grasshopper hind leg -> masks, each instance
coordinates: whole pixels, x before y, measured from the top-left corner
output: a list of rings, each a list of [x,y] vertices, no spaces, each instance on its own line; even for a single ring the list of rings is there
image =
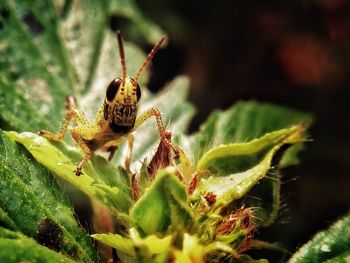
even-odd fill
[[[69,110],[66,114],[63,122],[61,126],[61,128],[57,134],[55,134],[49,131],[45,130],[41,130],[37,133],[40,135],[50,140],[57,141],[58,141],[62,140],[67,129],[69,122],[75,114],[75,111],[73,110]]]

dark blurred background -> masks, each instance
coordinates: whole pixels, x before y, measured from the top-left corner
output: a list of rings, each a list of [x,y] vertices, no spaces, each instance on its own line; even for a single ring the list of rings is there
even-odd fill
[[[170,40],[168,47],[160,51],[154,60],[150,86],[153,91],[157,91],[177,74],[186,74],[191,78],[190,101],[199,109],[189,130],[194,132],[215,108],[226,109],[238,100],[251,99],[283,105],[310,113],[314,116],[314,123],[310,130],[313,140],[300,155],[301,165],[283,170],[282,201],[283,209],[275,225],[257,232],[256,238],[271,241],[279,241],[292,252],[319,231],[349,211],[350,205],[350,150],[349,130],[350,126],[349,108],[350,100],[350,14],[350,1],[335,0],[235,1],[138,0],[137,3],[146,16],[164,29],[168,34]]]

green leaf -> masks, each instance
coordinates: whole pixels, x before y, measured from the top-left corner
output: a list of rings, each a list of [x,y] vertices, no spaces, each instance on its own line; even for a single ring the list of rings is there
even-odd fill
[[[131,195],[129,186],[127,184],[126,174],[112,167],[107,161],[100,158],[95,158],[96,162],[87,166],[83,170],[83,175],[79,177],[72,172],[76,169],[76,161],[83,159],[79,151],[62,143],[58,143],[60,147],[53,146],[47,139],[32,133],[23,133],[19,134],[15,132],[7,132],[6,134],[12,139],[24,145],[37,161],[45,166],[56,174],[61,178],[69,182],[90,197],[95,198],[103,203],[122,219],[126,219],[128,210],[131,203]],[[109,185],[100,179],[109,177],[115,177],[109,181]],[[107,173],[102,177],[102,172]]]
[[[136,202],[130,213],[131,219],[141,232],[143,234],[147,235],[159,232],[166,232],[170,226],[177,228],[181,228],[182,227],[190,230],[193,223],[192,214],[190,208],[187,204],[187,195],[184,186],[175,175],[175,170],[168,168],[169,169],[162,170],[156,175],[156,179],[150,188],[146,190],[145,194]]]
[[[340,255],[333,258],[329,259],[323,262],[328,263],[348,263],[350,258],[350,250],[347,251],[341,254]]]
[[[172,240],[172,236],[170,235],[160,238],[155,235],[149,235],[142,239],[136,229],[132,228],[130,230],[130,238],[126,238],[121,236],[117,234],[95,234],[90,236],[99,241],[116,249],[120,252],[132,257],[136,260],[136,257],[142,257],[143,261],[151,260],[151,258],[155,258],[152,256],[159,254],[166,254],[170,252]]]
[[[123,236],[117,234],[113,234],[109,233],[111,234],[97,234],[91,235],[92,238],[118,250],[119,251],[131,256],[135,256],[135,251],[134,249],[132,240],[123,237]]]
[[[300,248],[292,257],[288,262],[291,263],[304,262],[302,263],[311,262],[349,262],[350,240],[350,215],[348,215],[338,221],[326,230],[323,231],[317,234],[307,243]]]
[[[31,104],[37,113],[42,116],[46,116],[48,122],[58,125],[64,111],[62,107],[64,101],[64,97],[72,91],[72,86],[67,79],[64,78],[62,70],[66,69],[65,65],[58,65],[57,57],[62,53],[58,49],[59,42],[54,36],[57,34],[56,29],[56,21],[53,19],[49,21],[54,14],[51,3],[37,2],[34,4],[28,1],[5,1],[0,8],[7,9],[8,16],[3,19],[3,29],[0,34],[0,41],[3,48],[0,51],[2,59],[0,63],[1,67],[5,69],[3,72],[11,81],[20,93],[24,94],[28,104]],[[40,34],[33,32],[26,22],[31,19],[36,19],[38,29],[42,29]],[[19,126],[14,127],[19,130],[24,130]],[[22,119],[23,124],[28,120]],[[12,101],[17,99],[13,96]]]
[[[262,137],[253,140],[246,143],[236,143],[224,144],[213,148],[204,154],[198,162],[197,166],[199,170],[208,169],[214,173],[219,174],[225,174],[235,172],[241,170],[236,168],[241,165],[240,163],[242,159],[246,157],[250,158],[250,160],[259,158],[259,153],[264,153],[272,147],[282,142],[287,138],[301,130],[301,127],[295,126],[288,129],[284,129],[266,134]],[[255,162],[249,161],[253,164]]]
[[[222,207],[231,203],[231,202],[240,198],[244,195],[266,175],[267,171],[269,171],[272,158],[274,153],[278,150],[279,146],[275,146],[272,150],[269,151],[265,157],[259,164],[252,168],[244,172],[236,174],[232,174],[227,176],[215,177],[211,177],[207,179],[202,179],[198,186],[198,190],[201,196],[208,192],[212,193],[216,196],[216,200],[215,207]]]
[[[222,144],[239,143],[247,142],[251,140],[262,136],[267,133],[289,127],[293,125],[300,125],[306,128],[311,122],[311,117],[306,114],[282,107],[273,105],[247,101],[249,102],[238,102],[226,111],[216,111],[211,114],[209,118],[200,128],[199,132],[191,136],[191,140],[189,153],[194,153],[193,160],[197,163],[207,151]],[[184,147],[185,151],[189,147]]]
[[[51,174],[44,168],[36,163],[23,147],[17,145],[13,142],[0,130],[0,193],[1,219],[8,228],[22,231],[25,235],[37,238],[48,235],[46,228],[55,229],[57,234],[56,239],[62,233],[62,241],[57,244],[62,248],[62,252],[71,257],[86,262],[94,262],[97,258],[96,253],[88,236],[80,227],[73,216],[73,211],[67,199]]]
[[[37,108],[25,98],[23,93],[16,89],[16,87],[14,83],[10,81],[8,77],[4,74],[0,72],[0,108],[1,116],[2,120],[6,122],[8,126],[13,127],[21,127],[20,130],[36,131],[40,129],[47,129],[52,128],[48,122],[44,121],[42,117],[37,110]]]
[[[16,225],[13,221],[9,216],[7,212],[5,211],[0,207],[0,225],[12,230],[17,230],[17,226]]]
[[[245,200],[245,204],[251,206],[260,208],[255,211],[255,216],[259,218],[259,225],[267,226],[272,223],[277,216],[279,208],[280,186],[279,174],[277,168],[281,158],[288,148],[293,144],[301,140],[300,135],[302,128],[297,126],[268,133],[261,137],[245,143],[232,143],[215,147],[204,154],[197,164],[199,170],[208,169],[215,176],[210,178],[207,181],[203,180],[208,187],[203,189],[199,185],[200,196],[208,192],[212,192],[216,195],[218,191],[223,192],[227,192],[229,197],[223,200],[219,198],[223,203],[218,202],[217,206],[227,205],[231,202],[241,198],[254,186],[262,179],[266,180],[260,185],[255,190],[254,196],[259,196],[259,200]],[[265,174],[269,174],[269,178],[264,178]],[[272,150],[273,154],[269,155]],[[269,156],[267,160],[265,156]]]
[[[242,197],[255,185],[262,179],[271,168],[271,163],[274,156],[281,147],[282,145],[295,143],[301,140],[300,135],[301,129],[297,126],[285,129],[267,134],[260,138],[244,144],[233,144],[220,146],[205,154],[198,164],[201,170],[210,167],[215,167],[215,162],[217,158],[223,158],[238,155],[254,153],[267,147],[270,149],[259,163],[252,168],[240,173],[232,174],[224,176],[216,176],[201,180],[198,186],[198,195],[203,196],[207,193],[213,193],[216,197],[216,202],[213,206],[219,208],[225,206]]]
[[[14,232],[0,227],[0,258],[2,262],[10,263],[25,262],[36,262],[41,263],[50,262],[69,263],[74,261],[68,257],[40,245],[32,239],[25,236],[17,232]]]
[[[151,255],[158,254],[166,253],[170,251],[170,249],[173,237],[170,235],[168,235],[162,238],[160,238],[155,235],[149,235],[145,238],[141,238],[136,230],[137,229],[132,228],[131,230],[130,228],[130,236],[134,246],[140,249],[147,250],[147,255]]]
[[[284,130],[288,130],[293,127],[301,127],[304,129],[310,125],[312,119],[309,115],[286,108],[268,104],[253,102],[239,102],[226,111],[215,111],[201,127],[200,131],[188,138],[182,136],[180,142],[185,151],[191,154],[192,159],[199,169],[210,169],[212,176],[219,176],[231,174],[240,174],[255,167],[266,155],[273,146],[280,141],[284,140]],[[258,223],[265,226],[271,224],[277,216],[280,204],[279,195],[280,187],[279,168],[298,163],[297,154],[302,148],[301,144],[286,144],[280,148],[273,158],[271,168],[266,172],[270,175],[262,179],[258,185],[254,187],[252,195],[260,197],[252,199],[246,198],[241,202],[249,206],[262,208],[257,210],[255,213],[258,218],[263,219]]]

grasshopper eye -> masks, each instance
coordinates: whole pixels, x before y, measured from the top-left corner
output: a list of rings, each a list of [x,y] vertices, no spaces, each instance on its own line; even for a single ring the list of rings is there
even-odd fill
[[[140,100],[141,96],[141,90],[139,84],[137,84],[136,92],[137,100],[138,102]]]
[[[106,95],[107,100],[109,101],[113,101],[114,98],[119,89],[120,86],[122,82],[122,80],[118,78],[112,81],[107,88]]]

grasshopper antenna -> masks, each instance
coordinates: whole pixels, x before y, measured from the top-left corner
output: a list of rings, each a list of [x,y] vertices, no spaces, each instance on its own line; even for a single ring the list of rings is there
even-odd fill
[[[117,36],[119,49],[119,53],[121,62],[122,70],[122,86],[124,86],[127,75],[127,71],[126,67],[125,56],[123,44],[121,33],[119,30],[116,32]]]
[[[148,65],[164,41],[165,41],[166,37],[164,35],[153,48],[145,60],[142,65],[139,69],[134,79],[137,83],[142,72]]]

